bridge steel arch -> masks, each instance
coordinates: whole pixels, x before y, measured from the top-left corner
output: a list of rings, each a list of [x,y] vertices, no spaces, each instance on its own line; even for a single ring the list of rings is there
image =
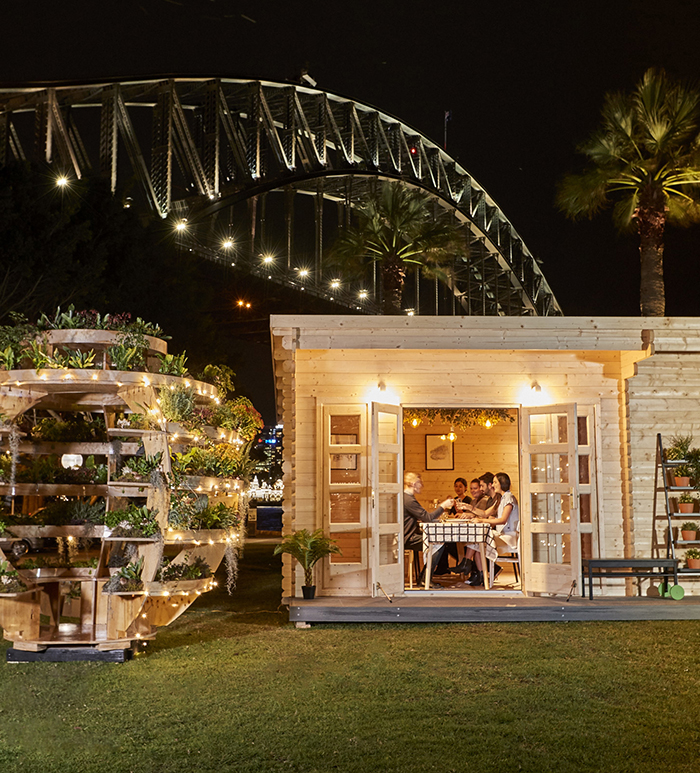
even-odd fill
[[[453,213],[469,229],[468,251],[457,257],[448,283],[449,303],[440,305],[435,282],[435,313],[522,315],[559,315],[563,313],[537,262],[503,212],[483,187],[441,148],[406,123],[371,106],[332,93],[289,83],[223,78],[164,77],[151,79],[72,83],[0,85],[0,167],[14,159],[37,158],[78,179],[96,169],[109,180],[113,192],[123,178],[137,178],[142,202],[157,216],[188,224],[179,237],[183,246],[209,259],[227,264],[238,262],[238,268],[367,312],[377,312],[376,286],[359,302],[355,291],[332,289],[323,265],[324,214],[330,201],[337,203],[337,227],[350,223],[350,212],[379,180],[398,180],[427,192],[438,205]],[[266,196],[283,192],[286,264],[271,270],[256,255],[266,223]],[[313,197],[314,256],[308,279],[301,277],[293,255],[294,202],[298,193]],[[245,202],[250,225],[247,252],[234,260],[220,242],[222,230],[212,223]],[[416,307],[421,309],[420,292],[425,282],[415,280]]]

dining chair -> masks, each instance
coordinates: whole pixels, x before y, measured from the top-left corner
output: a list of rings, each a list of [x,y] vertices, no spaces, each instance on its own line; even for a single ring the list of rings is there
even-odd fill
[[[497,546],[497,550],[498,556],[497,561],[489,561],[490,566],[489,570],[490,574],[490,585],[493,587],[495,576],[495,567],[496,563],[502,564],[507,563],[512,563],[516,582],[520,579],[520,532],[518,527],[516,546],[513,548],[507,545]]]

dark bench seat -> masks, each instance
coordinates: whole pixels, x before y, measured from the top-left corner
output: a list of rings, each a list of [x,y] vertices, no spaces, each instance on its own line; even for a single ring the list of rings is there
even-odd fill
[[[624,577],[647,578],[667,578],[671,576],[674,578],[674,584],[678,584],[678,559],[650,558],[631,558],[609,559],[582,559],[583,575],[582,595],[585,596],[586,573],[589,581],[589,598],[593,600],[593,577]]]

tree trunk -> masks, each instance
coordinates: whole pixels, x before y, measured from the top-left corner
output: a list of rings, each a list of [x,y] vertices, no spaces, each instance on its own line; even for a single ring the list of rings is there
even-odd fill
[[[382,303],[382,313],[386,315],[397,315],[402,313],[401,303],[405,277],[405,269],[403,264],[398,258],[385,258],[382,263],[382,288],[383,292]]]
[[[665,291],[663,273],[664,232],[666,220],[666,209],[663,191],[659,189],[646,189],[641,192],[638,206],[635,215],[640,241],[641,278],[640,287],[640,307],[642,316],[665,316]]]

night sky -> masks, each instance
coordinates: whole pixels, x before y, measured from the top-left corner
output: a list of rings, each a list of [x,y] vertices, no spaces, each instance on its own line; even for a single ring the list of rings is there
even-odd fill
[[[452,110],[447,150],[487,189],[517,229],[534,255],[544,261],[543,270],[566,315],[638,315],[638,255],[635,235],[618,236],[605,213],[593,222],[571,223],[553,208],[556,181],[579,164],[575,148],[596,126],[605,91],[631,88],[649,66],[664,67],[674,78],[700,79],[700,6],[691,0],[611,0],[581,4],[556,0],[495,0],[491,2],[353,1],[272,2],[265,0],[69,0],[60,3],[32,0],[4,0],[1,11],[0,79],[4,83],[163,75],[210,75],[278,80],[294,79],[305,63],[320,88],[355,98],[396,116],[442,145],[444,110]],[[700,225],[686,232],[668,230],[666,244],[667,313],[674,316],[700,314]]]

